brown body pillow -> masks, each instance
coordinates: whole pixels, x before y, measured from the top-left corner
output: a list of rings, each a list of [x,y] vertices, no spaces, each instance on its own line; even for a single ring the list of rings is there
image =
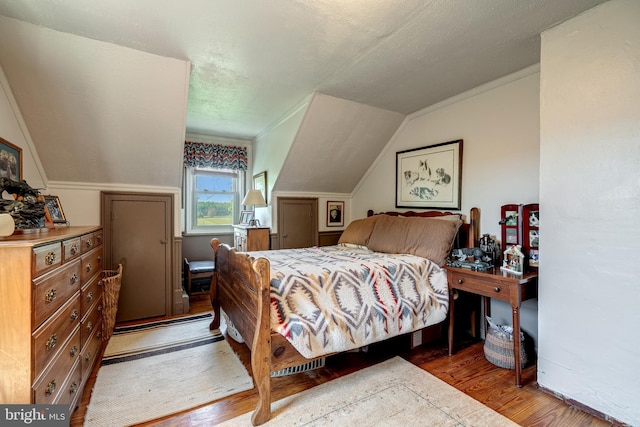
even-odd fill
[[[343,232],[337,244],[348,243],[361,246],[367,246],[372,232],[377,221],[380,216],[376,214],[376,216],[369,217],[352,221]]]
[[[368,248],[374,251],[389,253],[406,253],[428,258],[442,267],[445,263],[453,245],[456,234],[462,223],[461,220],[446,221],[425,217],[394,217],[386,215],[379,215],[367,244]]]

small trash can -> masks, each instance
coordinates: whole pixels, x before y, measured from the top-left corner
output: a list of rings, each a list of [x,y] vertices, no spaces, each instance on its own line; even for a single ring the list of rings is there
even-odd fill
[[[514,341],[513,328],[509,326],[496,325],[488,316],[489,327],[485,337],[484,352],[486,359],[493,364],[499,367],[509,369],[515,369],[514,352]],[[528,361],[525,346],[524,334],[520,331],[519,335],[520,343],[520,359],[522,367],[526,366]]]

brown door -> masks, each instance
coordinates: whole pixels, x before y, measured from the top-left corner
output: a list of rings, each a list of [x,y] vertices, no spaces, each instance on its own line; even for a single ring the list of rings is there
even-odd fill
[[[105,235],[105,264],[109,269],[123,261],[123,275],[116,320],[119,322],[167,315],[171,315],[171,257],[173,229],[173,196],[137,193],[103,193],[103,223]]]
[[[278,198],[278,227],[279,245],[280,249],[300,248],[314,246],[318,244],[318,230],[317,199],[313,198]]]

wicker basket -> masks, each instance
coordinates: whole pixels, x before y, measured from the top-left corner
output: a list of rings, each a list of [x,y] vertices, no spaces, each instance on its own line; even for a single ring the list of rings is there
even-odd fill
[[[113,333],[118,305],[119,294],[121,286],[122,272],[122,264],[119,264],[117,270],[103,270],[103,277],[100,282],[103,287],[103,303],[104,307],[103,311],[102,336],[102,341],[108,341]]]
[[[514,352],[514,347],[513,334],[507,332],[490,326],[485,338],[484,351],[486,359],[493,364],[500,367],[508,369],[515,369]],[[526,366],[528,361],[524,341],[524,334],[520,333],[520,358],[522,367]]]

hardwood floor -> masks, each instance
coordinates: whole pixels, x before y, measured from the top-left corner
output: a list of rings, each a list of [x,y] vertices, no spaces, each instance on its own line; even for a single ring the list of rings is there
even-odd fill
[[[328,358],[324,368],[304,373],[273,379],[273,400],[280,399],[398,355],[427,371],[522,426],[606,426],[613,425],[578,409],[543,391],[537,386],[535,364],[523,370],[523,388],[515,388],[513,371],[502,369],[494,366],[484,358],[482,342],[467,342],[452,356],[448,357],[446,342],[424,345],[409,351],[408,337],[400,337],[369,347],[369,352],[347,353]],[[257,391],[253,389],[180,414],[143,424],[147,426],[211,426],[253,410],[257,402]],[[72,416],[70,427],[82,426],[84,417],[97,372],[96,367],[85,390],[79,407]],[[210,305],[206,296],[193,297],[191,304],[191,314],[210,311]],[[228,338],[229,342],[250,372],[250,355],[247,347]]]

